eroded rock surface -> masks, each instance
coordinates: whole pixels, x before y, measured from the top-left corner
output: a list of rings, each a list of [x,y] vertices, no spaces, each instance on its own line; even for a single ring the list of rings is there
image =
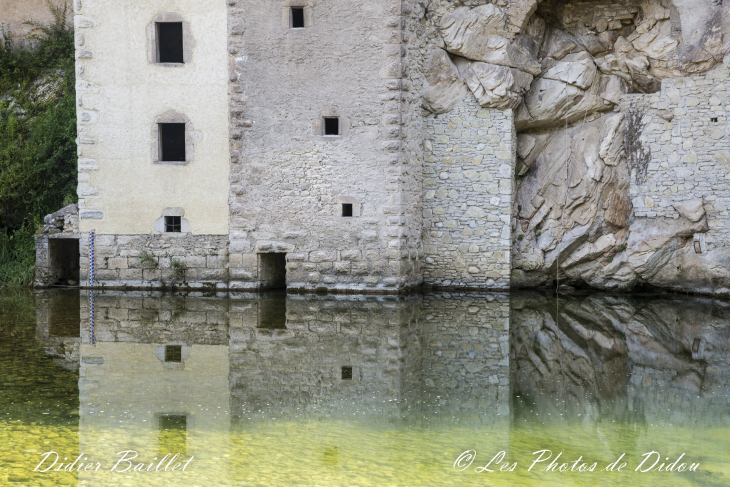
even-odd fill
[[[429,97],[450,100],[466,86],[483,108],[514,109],[514,124],[518,131],[516,172],[517,180],[513,212],[512,286],[541,286],[558,279],[569,284],[592,286],[605,289],[626,288],[645,283],[666,287],[712,290],[711,282],[730,281],[730,256],[720,252],[696,253],[698,238],[708,230],[703,201],[693,196],[674,206],[680,217],[635,218],[629,191],[633,160],[627,154],[627,133],[638,129],[629,126],[619,108],[623,96],[634,93],[659,92],[662,80],[706,73],[730,53],[730,2],[645,0],[617,6],[548,0],[541,3],[516,36],[511,36],[507,28],[510,20],[502,9],[492,4],[457,8],[436,23],[451,61],[447,83],[429,85]],[[456,83],[455,70],[463,84]],[[671,112],[663,116],[671,121]]]

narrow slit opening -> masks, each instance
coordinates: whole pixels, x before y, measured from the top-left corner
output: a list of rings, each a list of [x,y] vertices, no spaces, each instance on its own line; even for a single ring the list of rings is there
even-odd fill
[[[292,7],[291,10],[291,28],[296,29],[305,27],[304,16],[304,7]]]
[[[324,135],[339,135],[339,119],[336,117],[324,117]]]

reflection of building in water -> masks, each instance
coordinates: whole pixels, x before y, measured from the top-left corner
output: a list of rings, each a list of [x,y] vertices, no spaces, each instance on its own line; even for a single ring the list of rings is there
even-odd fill
[[[642,423],[690,426],[699,420],[709,425],[725,420],[730,401],[730,308],[710,298],[690,297],[632,298],[623,296],[597,295],[582,297],[561,298],[559,304],[537,293],[521,293],[512,295],[511,329],[512,377],[516,395],[522,396],[515,404],[517,411],[529,415],[528,410],[539,410],[540,414],[551,412],[568,412],[567,417],[587,416],[597,420],[607,417],[626,418]],[[526,410],[520,404],[530,405]]]
[[[204,485],[212,481],[226,483],[227,463],[210,448],[226,448],[230,421],[229,406],[228,321],[227,300],[184,297],[162,297],[156,293],[96,293],[96,345],[90,345],[88,335],[88,295],[81,293],[81,322],[83,341],[80,350],[80,450],[106,460],[110,468],[118,458],[117,452],[134,448],[140,455],[133,462],[158,463],[167,452],[181,453],[186,459],[193,455],[196,466],[183,476],[177,473],[140,473],[138,481],[152,482],[161,476],[180,485]],[[130,481],[121,473],[100,471],[79,473],[79,485],[115,485]]]
[[[492,422],[500,415],[506,418],[509,392],[508,336],[509,306],[506,296],[488,299],[483,296],[456,295],[447,300],[441,295],[421,298],[326,296],[288,296],[264,301],[253,295],[240,295],[231,301],[231,409],[239,420],[291,416],[380,417],[384,419],[427,419],[431,422],[456,414]]]
[[[46,353],[54,358],[54,361],[69,370],[77,370],[79,365],[79,347],[81,339],[79,333],[79,307],[78,290],[68,289],[57,289],[52,291],[44,290],[39,290],[34,293],[36,312],[36,338],[44,343]]]

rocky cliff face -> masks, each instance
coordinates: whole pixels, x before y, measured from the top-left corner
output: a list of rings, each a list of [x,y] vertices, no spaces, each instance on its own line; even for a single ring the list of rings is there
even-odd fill
[[[723,256],[696,257],[690,252],[698,237],[709,230],[703,200],[692,197],[673,205],[677,218],[635,218],[629,190],[632,181],[641,182],[652,154],[642,135],[648,120],[646,112],[621,102],[631,93],[646,94],[659,92],[663,80],[704,74],[721,62],[730,50],[730,1],[645,0],[615,3],[547,0],[539,4],[516,37],[509,30],[510,22],[506,10],[492,4],[459,7],[441,17],[437,27],[444,44],[433,51],[427,75],[428,87],[424,94],[423,107],[436,115],[451,110],[470,91],[483,107],[513,110],[517,136],[516,192],[512,217],[512,286],[532,287],[550,284],[557,279],[564,283],[608,289],[629,288],[642,282],[665,287],[703,287],[703,269],[712,268],[721,281],[730,283],[730,269],[721,270]],[[655,114],[671,122],[672,112],[655,110]],[[694,266],[697,280],[683,270]]]

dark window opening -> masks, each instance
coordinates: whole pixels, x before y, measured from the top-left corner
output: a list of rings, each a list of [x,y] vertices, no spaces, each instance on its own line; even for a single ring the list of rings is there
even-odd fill
[[[157,23],[158,59],[158,63],[184,63],[183,52],[183,27],[181,22],[168,22],[164,23]]]
[[[161,150],[160,161],[186,161],[185,146],[185,123],[164,123],[159,124],[160,132],[160,146]]]
[[[304,8],[298,7],[292,7],[291,10],[291,24],[292,28],[305,28],[304,15]]]
[[[181,216],[165,216],[165,232],[174,233],[181,232]]]
[[[174,345],[170,346],[165,346],[165,362],[174,362],[179,363],[183,360],[181,358],[182,346],[178,345]]]
[[[699,349],[701,341],[699,338],[694,339],[691,352],[696,353],[700,350]]]
[[[324,117],[324,135],[339,135],[339,118],[335,117]]]
[[[341,375],[342,380],[352,380],[353,375],[352,374],[352,366],[342,366],[342,370]]]
[[[715,123],[718,122],[718,118],[711,118],[710,121]]]
[[[259,256],[260,289],[282,289],[286,288],[286,253],[260,253]]]
[[[342,206],[342,216],[345,217],[352,217],[353,215],[353,205],[350,203],[343,203]]]

